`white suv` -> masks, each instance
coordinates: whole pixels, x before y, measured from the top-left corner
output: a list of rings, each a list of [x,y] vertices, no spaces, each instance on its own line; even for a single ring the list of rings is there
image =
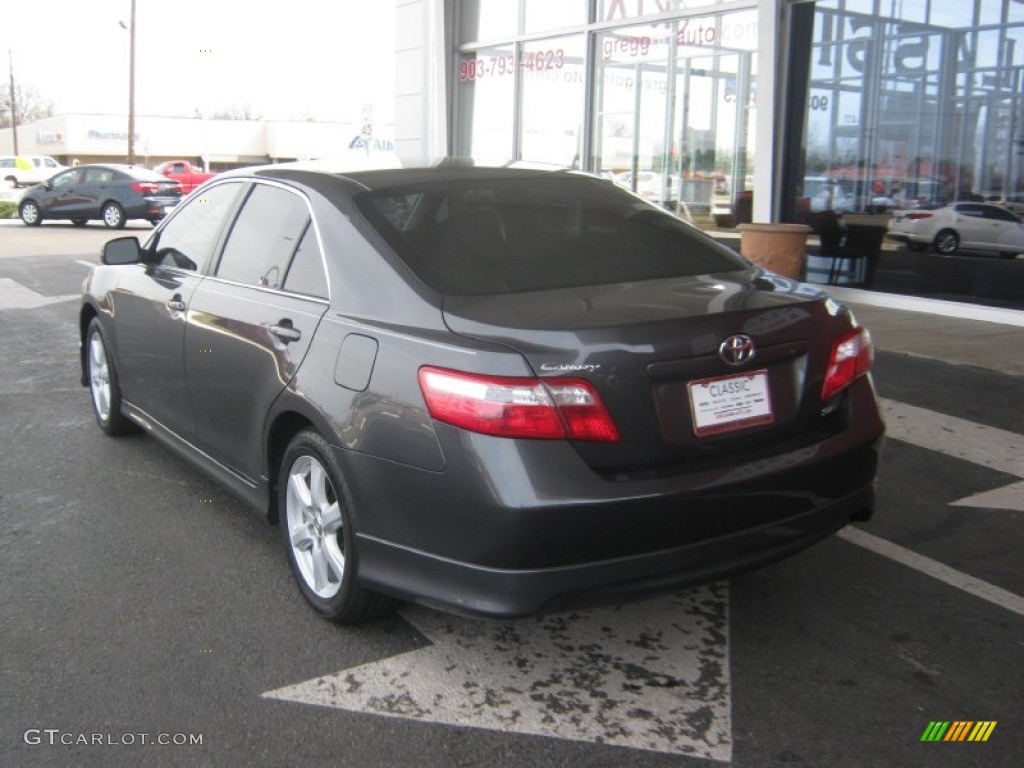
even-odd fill
[[[16,188],[20,186],[31,186],[45,181],[66,168],[49,156],[20,155],[16,156],[0,156],[0,179],[9,186]]]

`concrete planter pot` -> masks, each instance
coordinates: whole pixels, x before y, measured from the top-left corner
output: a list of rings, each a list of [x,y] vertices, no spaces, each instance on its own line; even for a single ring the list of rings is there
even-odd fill
[[[753,262],[779,275],[795,279],[801,279],[805,268],[807,235],[812,231],[811,227],[801,224],[767,223],[740,224],[741,240],[741,255]]]

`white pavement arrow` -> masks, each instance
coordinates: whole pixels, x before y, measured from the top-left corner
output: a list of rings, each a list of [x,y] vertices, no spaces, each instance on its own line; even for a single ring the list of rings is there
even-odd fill
[[[702,757],[722,761],[731,761],[731,740],[727,582],[722,582],[669,597],[614,607],[573,612],[508,622],[467,619],[413,606],[401,613],[433,643],[428,647],[265,693],[264,697],[437,723],[539,735]]]
[[[0,309],[32,309],[80,298],[80,294],[48,297],[41,295],[9,278],[0,278]]]
[[[882,398],[881,402],[886,419],[888,436],[897,439],[1024,479],[1024,436],[1015,433]],[[1024,511],[1024,483],[1018,482],[952,502],[956,506],[964,506]]]

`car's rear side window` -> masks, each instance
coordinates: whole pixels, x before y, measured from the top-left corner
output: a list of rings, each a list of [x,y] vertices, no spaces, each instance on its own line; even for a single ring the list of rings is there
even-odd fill
[[[558,177],[489,178],[417,184],[364,193],[356,198],[361,211],[417,275],[438,292],[456,295],[491,295],[635,281],[685,275],[733,271],[747,266],[732,252],[671,215],[655,209],[606,181],[581,175],[566,175]]]
[[[216,271],[218,277],[248,284],[271,288],[281,288],[291,259],[310,220],[308,208],[303,198],[287,190],[264,184],[257,184],[247,199],[232,228]]]
[[[328,285],[318,241],[314,227],[309,223],[301,239],[285,278],[283,286],[286,291],[322,298],[328,298]]]

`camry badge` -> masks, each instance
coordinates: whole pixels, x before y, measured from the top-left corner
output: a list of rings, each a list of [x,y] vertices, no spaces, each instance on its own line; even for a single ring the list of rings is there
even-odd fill
[[[724,339],[719,346],[718,351],[721,358],[725,363],[731,366],[739,366],[750,362],[755,356],[756,352],[753,340],[747,334],[733,334]]]

